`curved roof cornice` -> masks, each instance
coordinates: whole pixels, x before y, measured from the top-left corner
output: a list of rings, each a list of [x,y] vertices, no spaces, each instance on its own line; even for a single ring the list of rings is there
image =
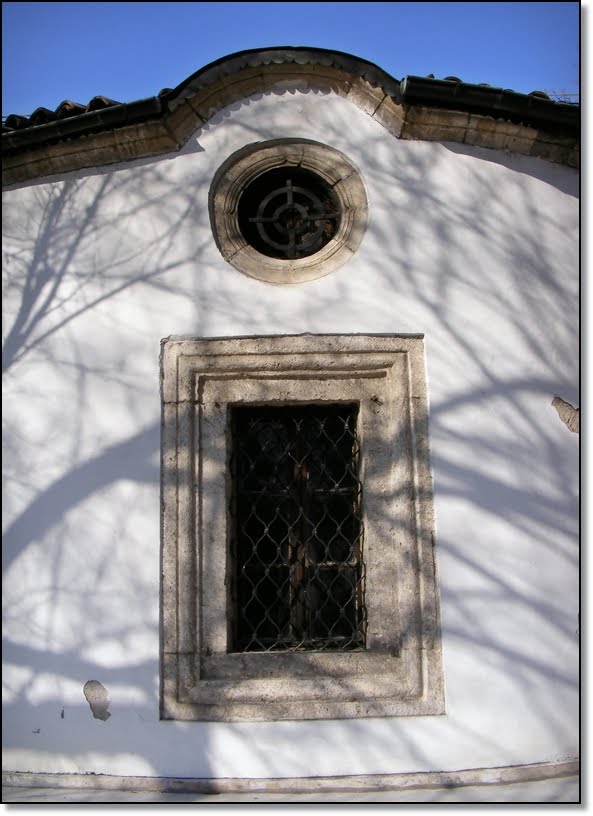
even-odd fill
[[[327,89],[351,101],[399,139],[451,141],[527,154],[578,167],[580,120],[579,106],[554,102],[537,94],[527,95],[485,85],[466,84],[456,78],[440,79],[410,76],[398,81],[374,64],[353,55],[325,49],[288,46],[241,51],[212,62],[182,81],[175,89],[165,89],[156,96],[130,103],[119,103],[97,96],[86,107],[66,100],[53,112],[40,108],[30,117],[8,117],[3,130],[3,184],[11,184],[77,169],[123,162],[179,150],[192,133],[208,122],[222,108],[256,94],[280,88]]]
[[[319,48],[287,46],[262,49],[251,49],[237,52],[214,61],[196,72],[170,91],[170,103],[174,106],[193,94],[234,74],[250,69],[268,70],[268,66],[275,66],[291,64],[303,67],[304,72],[316,73],[316,70],[330,67],[343,73],[359,76],[368,82],[371,86],[382,89],[392,97],[399,98],[401,83],[378,66],[359,57],[342,52]]]

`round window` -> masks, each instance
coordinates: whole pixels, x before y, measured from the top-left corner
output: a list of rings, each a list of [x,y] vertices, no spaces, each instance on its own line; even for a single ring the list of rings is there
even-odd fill
[[[277,168],[264,173],[249,184],[241,196],[238,206],[238,220],[241,231],[248,243],[260,253],[273,258],[293,259],[311,256],[327,244],[335,236],[340,224],[340,201],[325,181],[314,173],[298,168]]]
[[[324,276],[348,261],[360,243],[367,222],[367,201],[363,183],[357,170],[343,154],[327,146],[304,140],[286,139],[249,146],[230,157],[215,175],[210,191],[210,216],[215,239],[224,258],[237,269],[253,277],[273,283],[297,283]]]

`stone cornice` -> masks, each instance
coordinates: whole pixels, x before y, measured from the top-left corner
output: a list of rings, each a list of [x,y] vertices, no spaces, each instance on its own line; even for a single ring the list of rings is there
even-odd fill
[[[102,166],[178,151],[192,134],[211,120],[218,111],[252,95],[291,90],[325,90],[346,98],[382,125],[397,139],[457,142],[534,156],[575,167],[579,166],[579,107],[499,89],[454,81],[407,77],[399,83],[375,65],[345,54],[317,49],[279,49],[241,52],[213,63],[185,80],[175,89],[145,100],[103,108],[40,125],[11,130],[3,134],[3,185],[11,185],[79,169]]]

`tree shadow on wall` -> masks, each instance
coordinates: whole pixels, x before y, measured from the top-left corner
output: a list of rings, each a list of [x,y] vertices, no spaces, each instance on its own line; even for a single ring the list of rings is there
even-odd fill
[[[213,248],[207,213],[207,182],[196,177],[181,183],[157,163],[33,187],[5,217],[5,399],[5,507],[8,526],[5,535],[5,747],[69,771],[174,775],[205,776],[222,773],[211,761],[216,724],[160,723],[158,717],[159,482],[160,402],[158,387],[158,344],[178,320],[204,337],[219,314],[242,335],[278,326],[278,288],[252,283],[255,307],[248,314],[231,287],[195,271],[222,264]],[[332,279],[303,285],[298,330],[339,334],[347,324],[357,332],[425,332],[431,397],[431,439],[437,515],[448,718],[275,724],[273,751],[266,723],[227,724],[227,746],[245,753],[262,775],[309,774],[311,752],[352,771],[384,766],[386,756],[411,757],[417,769],[434,769],[436,744],[445,738],[486,765],[493,756],[522,761],[491,720],[505,695],[522,704],[527,725],[539,721],[547,744],[569,742],[564,715],[578,691],[574,665],[575,615],[550,578],[550,572],[577,570],[574,438],[546,408],[555,393],[575,400],[577,293],[558,278],[545,249],[554,240],[573,252],[573,240],[552,212],[543,214],[532,175],[523,171],[498,190],[470,149],[464,171],[471,174],[471,197],[439,181],[445,149],[406,151],[406,162],[390,162],[384,133],[359,156],[375,214],[359,253]],[[82,691],[88,680],[100,681],[111,697],[109,720],[95,719]],[[326,141],[348,153],[347,124],[337,121]],[[385,196],[385,167],[390,167],[399,198],[395,209]],[[458,295],[462,289],[480,317],[464,312]],[[504,315],[502,333],[480,320]],[[557,688],[559,706],[550,708],[550,686]],[[504,281],[496,276],[505,258],[510,272]],[[361,276],[373,269],[372,284],[361,285]],[[467,654],[475,655],[467,673],[461,664]],[[336,766],[321,760],[320,773]],[[513,220],[519,210],[530,218]]]

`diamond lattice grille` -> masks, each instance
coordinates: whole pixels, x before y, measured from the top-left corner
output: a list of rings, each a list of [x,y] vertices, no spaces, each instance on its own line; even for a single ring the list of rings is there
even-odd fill
[[[233,491],[231,512],[234,519],[233,552],[235,571],[234,579],[235,641],[236,651],[354,649],[364,648],[364,567],[362,558],[361,485],[358,475],[357,405],[323,405],[233,408],[232,416],[233,454]]]

